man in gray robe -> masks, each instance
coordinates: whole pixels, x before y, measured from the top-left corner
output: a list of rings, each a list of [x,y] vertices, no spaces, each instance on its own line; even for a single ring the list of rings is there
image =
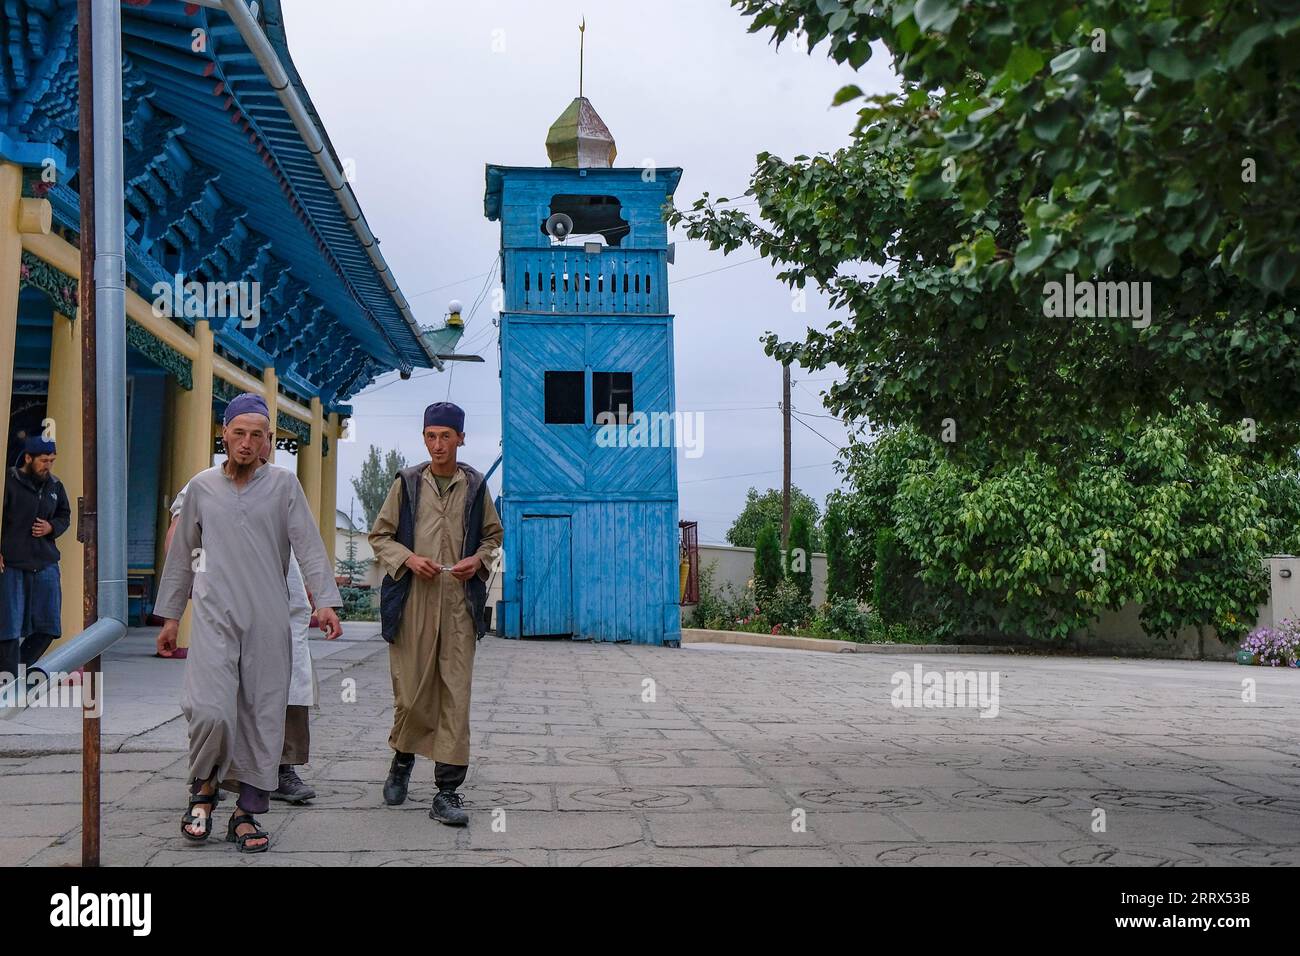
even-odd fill
[[[270,428],[268,408],[260,395],[245,393],[228,404],[223,431],[228,460],[191,478],[161,578],[154,612],[165,621],[157,642],[159,654],[169,657],[176,646],[178,624],[191,593],[194,603],[193,638],[187,661],[182,706],[190,726],[191,803],[182,828],[183,836],[196,842],[207,838],[217,782],[238,781],[239,795],[226,837],[245,853],[267,850],[270,840],[252,815],[269,809],[269,792],[277,788],[291,671],[291,628],[287,576],[291,549],[318,604],[318,619],[327,640],[342,633],[335,608],[343,606],[331,565],[301,486],[292,472],[260,462],[259,455]]]
[[[271,799],[295,803],[304,803],[316,797],[316,791],[304,782],[294,768],[309,763],[310,751],[310,719],[309,708],[318,705],[318,693],[310,655],[309,642],[310,622],[313,608],[295,557],[291,552],[287,579],[293,640],[290,690],[285,719],[284,750],[281,758],[279,787],[271,793]],[[166,535],[164,555],[170,549],[189,486],[188,482],[173,499],[169,508],[172,519]],[[269,436],[258,458],[263,462],[269,462],[273,446]]]

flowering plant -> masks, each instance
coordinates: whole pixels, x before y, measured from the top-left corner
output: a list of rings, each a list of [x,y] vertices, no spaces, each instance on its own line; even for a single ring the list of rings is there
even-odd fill
[[[1295,621],[1284,620],[1276,627],[1259,627],[1249,633],[1240,645],[1240,649],[1254,656],[1260,665],[1300,667],[1297,657],[1300,652],[1300,628]]]

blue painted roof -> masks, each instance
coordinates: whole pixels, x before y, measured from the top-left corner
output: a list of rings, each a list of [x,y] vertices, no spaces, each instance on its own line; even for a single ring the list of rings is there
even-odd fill
[[[312,156],[251,53],[224,12],[169,0],[134,0],[122,7],[125,147],[128,182],[128,266],[134,279],[148,287],[178,267],[189,278],[258,278],[267,299],[262,328],[248,332],[230,323],[216,332],[219,345],[254,366],[276,364],[285,385],[304,396],[318,394],[333,408],[385,370],[432,366],[428,350],[399,310],[400,293],[390,294]],[[75,0],[8,0],[6,42],[0,49],[0,154],[31,166],[50,155],[65,170],[64,184],[50,193],[58,220],[75,228],[77,196],[65,183],[74,175],[77,158]],[[279,0],[263,0],[260,17],[265,32],[330,151],[338,160],[288,54]],[[195,29],[206,30],[204,48],[195,51]]]

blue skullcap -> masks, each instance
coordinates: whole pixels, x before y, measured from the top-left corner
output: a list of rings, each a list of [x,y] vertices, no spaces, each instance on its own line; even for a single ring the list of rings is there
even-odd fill
[[[263,397],[256,393],[244,393],[237,396],[228,403],[224,415],[223,423],[227,425],[236,417],[243,414],[259,414],[269,419],[269,409]]]
[[[33,456],[56,453],[56,447],[54,442],[46,440],[39,434],[29,436],[25,439],[24,452]]]
[[[426,407],[424,415],[424,427],[437,426],[449,427],[460,433],[464,432],[465,411],[453,403],[447,402],[436,402]]]

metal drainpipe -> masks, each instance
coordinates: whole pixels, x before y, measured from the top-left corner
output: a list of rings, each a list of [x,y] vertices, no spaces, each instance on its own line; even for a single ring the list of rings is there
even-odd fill
[[[127,604],[126,478],[125,265],[120,5],[116,3],[96,4],[92,20],[94,112],[95,320],[97,326],[96,375],[98,500],[97,517],[99,566],[98,619],[82,633],[46,655],[28,674],[29,697],[54,673],[68,673],[92,661],[126,634]]]
[[[443,370],[444,365],[423,342],[421,330],[410,309],[409,304],[398,287],[347,181],[326,148],[323,138],[291,83],[271,44],[244,0],[221,0],[220,6],[229,16],[289,115],[305,145],[311,153],[390,295],[428,358],[436,369]],[[399,356],[403,372],[410,372],[409,364]]]

